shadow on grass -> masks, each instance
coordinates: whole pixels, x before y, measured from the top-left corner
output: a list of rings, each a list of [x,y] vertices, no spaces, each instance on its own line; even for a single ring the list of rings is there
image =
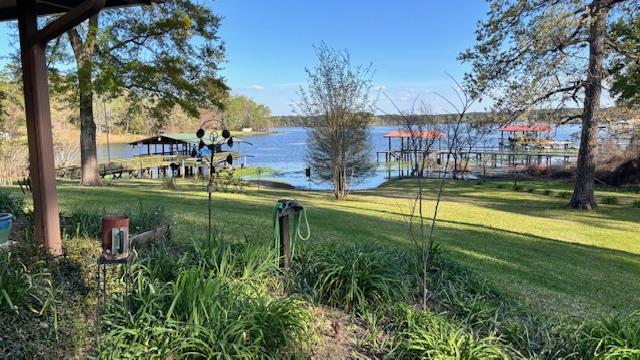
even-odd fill
[[[640,283],[636,280],[640,271],[640,256],[622,251],[569,243],[513,230],[498,229],[480,224],[448,220],[437,222],[436,239],[450,255],[463,264],[477,271],[504,293],[549,313],[583,316],[619,311],[631,311],[640,307]],[[371,208],[359,207],[352,203],[335,201],[327,194],[271,190],[254,195],[234,195],[219,194],[214,197],[214,224],[224,227],[225,233],[240,240],[246,235],[271,237],[273,207],[277,199],[297,197],[306,202],[312,231],[311,241],[343,241],[382,242],[411,249],[400,212],[377,209],[374,202]],[[88,206],[115,208],[136,205],[139,201],[154,203],[162,202],[176,215],[178,236],[185,239],[207,230],[206,195],[198,190],[173,192],[146,188],[130,188],[122,186],[88,191],[77,187],[61,187],[61,201],[65,207]],[[502,204],[484,206],[504,207],[503,211],[513,211],[507,206],[516,207],[517,200],[508,200]],[[528,210],[519,210],[526,214]]]

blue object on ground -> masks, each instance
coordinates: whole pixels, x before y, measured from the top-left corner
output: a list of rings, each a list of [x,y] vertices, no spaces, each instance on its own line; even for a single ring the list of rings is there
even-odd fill
[[[0,213],[0,244],[7,242],[11,229],[14,217],[12,214],[8,213]]]

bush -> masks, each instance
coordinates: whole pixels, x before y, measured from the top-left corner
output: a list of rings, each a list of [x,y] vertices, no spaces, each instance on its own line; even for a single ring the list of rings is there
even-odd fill
[[[632,204],[632,208],[640,209],[640,200],[636,201],[635,200]]]
[[[527,192],[532,193],[536,192],[535,191],[535,189],[533,188],[529,188],[528,187]]]
[[[619,204],[619,200],[618,197],[612,196],[607,196],[602,199],[602,203],[604,204],[611,205],[615,205]]]
[[[552,190],[546,189],[543,192],[543,194],[549,196],[549,195],[553,195],[554,194]]]
[[[10,213],[16,216],[24,214],[24,198],[19,196],[14,195],[11,193],[0,189],[0,212],[5,212]]]
[[[514,185],[513,188],[514,191],[522,191],[523,189],[524,188],[520,185]]]
[[[299,257],[297,272],[300,278],[298,281],[308,285],[313,292],[312,296],[322,303],[350,310],[360,310],[370,304],[378,304],[404,298],[407,294],[405,277],[407,272],[403,267],[407,265],[400,253],[385,248],[341,243],[326,243],[308,250]]]

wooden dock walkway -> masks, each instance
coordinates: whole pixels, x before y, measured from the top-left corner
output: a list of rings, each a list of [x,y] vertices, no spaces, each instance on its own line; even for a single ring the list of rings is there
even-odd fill
[[[156,177],[166,177],[169,171],[171,171],[172,176],[197,176],[207,173],[208,165],[208,160],[204,160],[184,155],[144,155],[131,158],[121,159],[114,159],[109,162],[100,162],[98,166],[100,177],[110,176],[113,178],[121,178],[125,176],[128,178],[152,178],[155,170]],[[75,179],[80,178],[82,166],[75,164],[56,168],[56,177],[63,179]],[[239,152],[221,152],[214,155],[214,163],[222,163],[230,153],[235,161],[239,156]],[[226,168],[226,166],[221,165],[220,168]]]

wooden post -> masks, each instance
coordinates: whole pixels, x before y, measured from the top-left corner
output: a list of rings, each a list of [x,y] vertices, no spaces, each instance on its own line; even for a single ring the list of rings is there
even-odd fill
[[[283,268],[289,268],[291,258],[290,239],[289,215],[279,217],[280,246],[280,266]]]
[[[25,110],[27,128],[30,168],[30,174],[34,206],[35,234],[37,240],[43,243],[48,253],[55,256],[62,254],[58,204],[56,186],[53,143],[51,128],[50,105],[49,101],[47,68],[44,45],[32,41],[37,33],[37,18],[34,0],[24,0],[17,3],[19,11],[19,27],[24,88]]]
[[[51,123],[47,68],[45,48],[47,43],[100,11],[105,4],[105,0],[88,0],[80,3],[65,14],[50,22],[40,30],[38,28],[36,0],[16,1],[21,53],[25,110],[29,151],[30,173],[34,206],[35,238],[42,242],[47,252],[55,257],[62,254],[56,184],[56,178]]]

